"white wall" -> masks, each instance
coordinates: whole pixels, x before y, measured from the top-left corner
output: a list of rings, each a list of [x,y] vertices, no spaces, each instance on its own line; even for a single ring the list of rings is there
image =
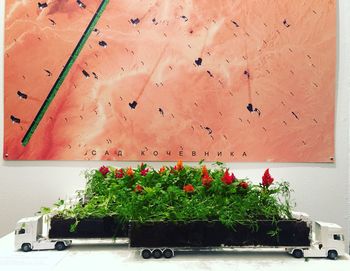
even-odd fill
[[[349,31],[350,21],[350,0],[338,0],[339,24],[337,98],[336,127],[336,164],[332,165],[322,164],[311,164],[279,163],[275,164],[261,163],[236,163],[227,165],[233,169],[238,177],[248,177],[252,180],[260,181],[264,168],[270,167],[272,175],[280,179],[288,180],[295,191],[294,196],[297,203],[297,209],[307,212],[316,219],[338,223],[345,228],[349,236],[350,195],[349,176],[349,118],[350,64],[350,35]],[[30,216],[42,206],[52,205],[59,197],[64,197],[84,186],[84,181],[80,174],[82,170],[91,167],[98,167],[103,164],[99,162],[10,162],[0,161],[0,237],[12,230],[16,221],[21,217]],[[1,46],[0,53],[0,84],[1,88],[0,95],[3,96],[3,46]],[[1,16],[0,35],[0,44],[3,45],[4,1],[0,1]],[[3,120],[3,97],[0,101],[0,120]],[[1,156],[2,152],[3,124],[0,128]],[[118,166],[135,165],[131,163],[107,163]],[[153,163],[153,167],[160,167],[158,163]]]

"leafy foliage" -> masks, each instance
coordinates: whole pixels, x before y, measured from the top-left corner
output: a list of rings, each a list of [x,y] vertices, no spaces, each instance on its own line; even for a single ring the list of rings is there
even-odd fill
[[[276,183],[268,182],[268,185],[251,183],[246,179],[237,179],[233,174],[229,175],[223,164],[217,163],[212,169],[208,169],[200,163],[199,167],[183,166],[180,161],[175,167],[163,167],[158,171],[143,164],[139,165],[136,169],[118,169],[111,167],[102,167],[98,170],[87,171],[85,175],[87,182],[85,193],[85,201],[78,203],[70,208],[65,208],[59,211],[59,216],[66,218],[74,218],[78,221],[84,218],[100,218],[108,216],[116,217],[122,221],[136,220],[141,223],[148,221],[182,221],[205,220],[219,220],[228,227],[233,227],[238,223],[249,225],[253,228],[257,226],[256,221],[264,219],[276,221],[280,219],[291,218],[290,190],[287,182]]]

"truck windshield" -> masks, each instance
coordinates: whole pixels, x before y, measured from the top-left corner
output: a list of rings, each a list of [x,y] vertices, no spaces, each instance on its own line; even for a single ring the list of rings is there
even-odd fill
[[[339,234],[334,234],[333,237],[334,240],[339,240],[340,241],[344,240],[344,239],[343,235]]]
[[[21,229],[19,230],[15,230],[15,234],[17,235],[21,234],[25,234],[25,229]]]

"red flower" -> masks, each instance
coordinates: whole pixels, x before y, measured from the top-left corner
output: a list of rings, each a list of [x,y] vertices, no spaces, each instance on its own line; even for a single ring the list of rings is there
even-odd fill
[[[159,174],[161,174],[165,172],[166,170],[167,169],[163,166],[162,166],[159,171]]]
[[[137,184],[135,188],[135,192],[142,192],[143,191],[143,187],[141,185]]]
[[[221,180],[226,184],[228,185],[232,184],[232,182],[236,179],[233,173],[230,175],[228,171],[228,170],[227,168]]]
[[[131,167],[129,167],[126,172],[127,175],[131,177],[135,174],[134,173]]]
[[[184,186],[183,189],[186,193],[190,193],[194,192],[194,187],[190,184],[188,184]]]
[[[142,176],[146,176],[149,171],[149,169],[142,169],[140,173],[141,173]]]
[[[267,187],[269,187],[272,183],[274,180],[274,178],[272,178],[269,172],[269,168],[268,170],[267,168],[262,178],[262,186]]]
[[[174,168],[175,171],[182,171],[180,170],[184,169],[183,163],[180,159],[177,163],[177,164]]]
[[[244,189],[247,189],[249,185],[247,184],[249,183],[247,183],[243,181],[243,182],[240,183],[239,186]]]
[[[108,167],[103,166],[101,167],[100,167],[99,171],[103,176],[107,176],[105,175],[110,172]]]
[[[207,186],[206,187],[210,186],[210,185],[213,180],[211,176],[210,176],[208,171],[205,165],[202,168],[202,182],[203,186]]]
[[[116,169],[115,172],[115,177],[118,178],[123,178],[124,177],[124,173],[123,169],[118,169],[120,170]]]
[[[210,174],[209,173],[205,165],[202,167],[202,176],[206,176]]]
[[[208,174],[207,175],[203,175],[202,178],[202,185],[208,187],[209,187],[212,181],[213,181],[212,177]]]

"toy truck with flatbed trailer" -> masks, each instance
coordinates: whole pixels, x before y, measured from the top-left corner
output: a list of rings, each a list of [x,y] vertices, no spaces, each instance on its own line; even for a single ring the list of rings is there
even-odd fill
[[[109,217],[98,219],[84,219],[79,222],[73,232],[71,227],[74,223],[75,219],[61,219],[54,216],[47,215],[21,219],[17,224],[15,232],[15,248],[24,251],[50,249],[62,250],[70,246],[74,240],[78,240],[105,238],[115,239],[127,237],[130,248],[138,249],[143,259],[154,258],[170,258],[174,256],[176,251],[217,249],[226,248],[282,248],[297,258],[308,257],[325,257],[334,259],[345,254],[344,230],[337,224],[312,221],[305,215],[291,220],[283,220],[277,221],[265,220],[257,221],[256,228],[243,224],[238,224],[231,228],[227,227],[218,221],[164,222],[149,221],[141,224],[137,222],[121,223],[117,219]]]

